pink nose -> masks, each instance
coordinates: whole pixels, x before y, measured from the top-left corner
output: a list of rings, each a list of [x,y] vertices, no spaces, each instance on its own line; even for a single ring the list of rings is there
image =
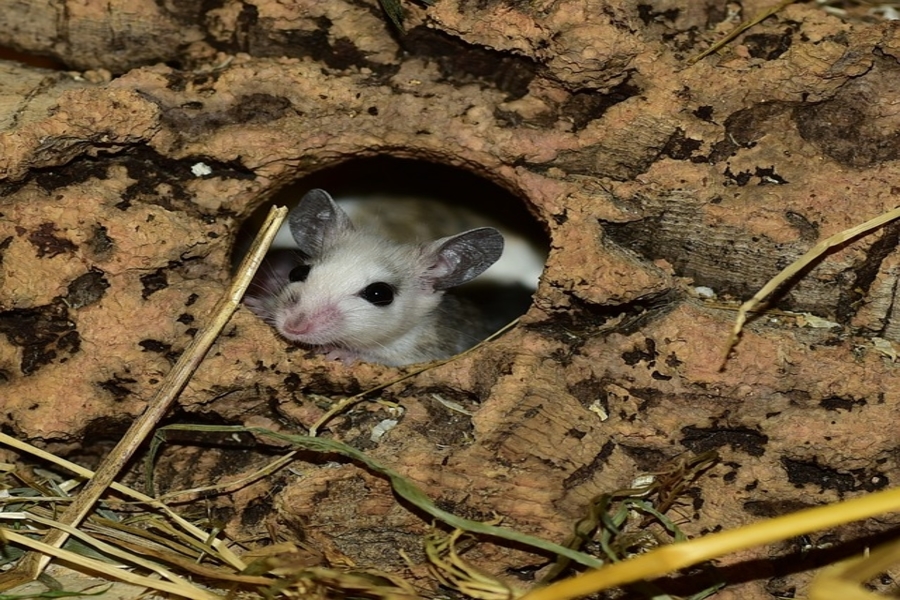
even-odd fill
[[[303,314],[299,315],[294,315],[285,321],[284,326],[285,331],[293,335],[304,335],[309,333],[314,328],[311,320],[307,319],[306,315]]]

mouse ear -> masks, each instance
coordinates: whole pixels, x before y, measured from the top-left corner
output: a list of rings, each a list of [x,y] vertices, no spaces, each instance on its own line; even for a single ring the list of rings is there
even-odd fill
[[[326,191],[319,189],[313,189],[306,193],[296,207],[291,210],[288,219],[290,231],[301,252],[308,257],[312,257],[320,255],[323,249],[340,233],[349,229],[354,229],[349,216],[340,208]]]
[[[440,239],[425,246],[426,278],[432,281],[434,290],[444,290],[468,282],[482,273],[501,257],[505,241],[497,229],[485,227],[467,231],[453,236]]]

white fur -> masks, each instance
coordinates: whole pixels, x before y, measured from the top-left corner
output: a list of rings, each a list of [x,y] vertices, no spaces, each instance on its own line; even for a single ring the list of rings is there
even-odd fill
[[[307,281],[289,284],[281,293],[282,307],[274,314],[274,324],[286,338],[308,345],[349,347],[364,353],[378,362],[394,362],[391,357],[409,355],[419,321],[434,310],[440,302],[442,294],[424,287],[420,278],[408,275],[417,271],[420,258],[411,247],[396,245],[379,238],[359,233],[350,233],[326,256],[310,263],[312,267]],[[334,319],[317,324],[321,327],[309,335],[295,336],[285,331],[285,323],[289,318],[308,317],[330,312],[336,315]],[[386,306],[375,306],[358,294],[374,282],[384,282],[397,288],[393,303]]]
[[[500,259],[478,278],[482,281],[488,281],[500,284],[511,284],[518,283],[532,290],[536,290],[545,264],[545,257],[533,242],[522,236],[501,227],[500,229],[505,241],[504,252]],[[358,223],[356,216],[361,209],[361,204],[373,200],[363,200],[351,197],[335,198],[336,203],[345,211],[354,223]],[[296,245],[286,222],[279,230],[271,248],[295,248]]]

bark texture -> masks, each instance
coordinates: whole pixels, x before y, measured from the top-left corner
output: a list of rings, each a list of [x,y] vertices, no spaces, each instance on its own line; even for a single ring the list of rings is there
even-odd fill
[[[692,64],[689,59],[765,4],[704,3],[571,0],[531,2],[441,0],[427,9],[407,3],[407,33],[394,33],[376,2],[246,0],[191,4],[139,1],[32,3],[0,0],[0,43],[91,72],[48,70],[0,61],[0,392],[3,429],[62,453],[89,456],[123,431],[152,394],[228,283],[231,249],[240,223],[279,189],[322,168],[360,157],[387,155],[444,163],[482,175],[518,195],[551,236],[551,252],[534,304],[517,328],[472,355],[391,387],[381,395],[406,407],[400,425],[376,443],[369,432],[388,413],[380,404],[365,405],[331,423],[331,432],[413,478],[445,507],[475,518],[499,514],[509,526],[556,540],[564,539],[592,496],[620,488],[684,452],[718,449],[723,460],[692,488],[693,506],[683,508],[684,531],[696,535],[887,487],[900,477],[895,424],[900,416],[896,363],[872,339],[900,342],[897,304],[900,226],[892,225],[835,251],[781,296],[778,307],[827,317],[836,327],[812,329],[793,316],[759,318],[750,325],[723,373],[716,369],[735,312],[695,297],[692,286],[710,286],[722,300],[745,298],[817,241],[895,206],[900,172],[900,28],[886,21],[840,18],[811,3],[792,5],[743,34],[720,53]],[[232,535],[248,539],[273,521],[361,564],[426,578],[424,567],[407,567],[396,548],[419,560],[426,523],[394,502],[386,482],[351,464],[329,469],[311,458],[301,477],[284,473],[274,488],[254,486],[215,502]],[[242,309],[180,400],[179,419],[252,424],[298,432],[323,413],[320,395],[352,394],[393,378],[399,371],[367,364],[347,366],[289,347],[266,325]],[[719,597],[761,598],[802,594],[811,567],[857,552],[896,529],[896,515],[813,536],[811,553],[793,542],[728,557],[717,565],[729,585]],[[481,545],[468,558],[501,577],[545,559],[501,546]],[[172,470],[166,484],[175,487],[238,474],[244,464],[225,454],[206,469]],[[464,404],[474,415],[468,419],[436,402],[435,395]]]

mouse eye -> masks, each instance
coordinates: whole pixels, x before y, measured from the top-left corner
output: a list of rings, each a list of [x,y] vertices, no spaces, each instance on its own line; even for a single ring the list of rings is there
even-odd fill
[[[392,286],[383,282],[377,282],[369,285],[360,293],[361,297],[376,306],[385,306],[389,305],[393,302],[395,290]]]
[[[291,270],[289,273],[288,278],[290,282],[302,282],[306,280],[310,272],[311,268],[309,265],[299,265]]]

